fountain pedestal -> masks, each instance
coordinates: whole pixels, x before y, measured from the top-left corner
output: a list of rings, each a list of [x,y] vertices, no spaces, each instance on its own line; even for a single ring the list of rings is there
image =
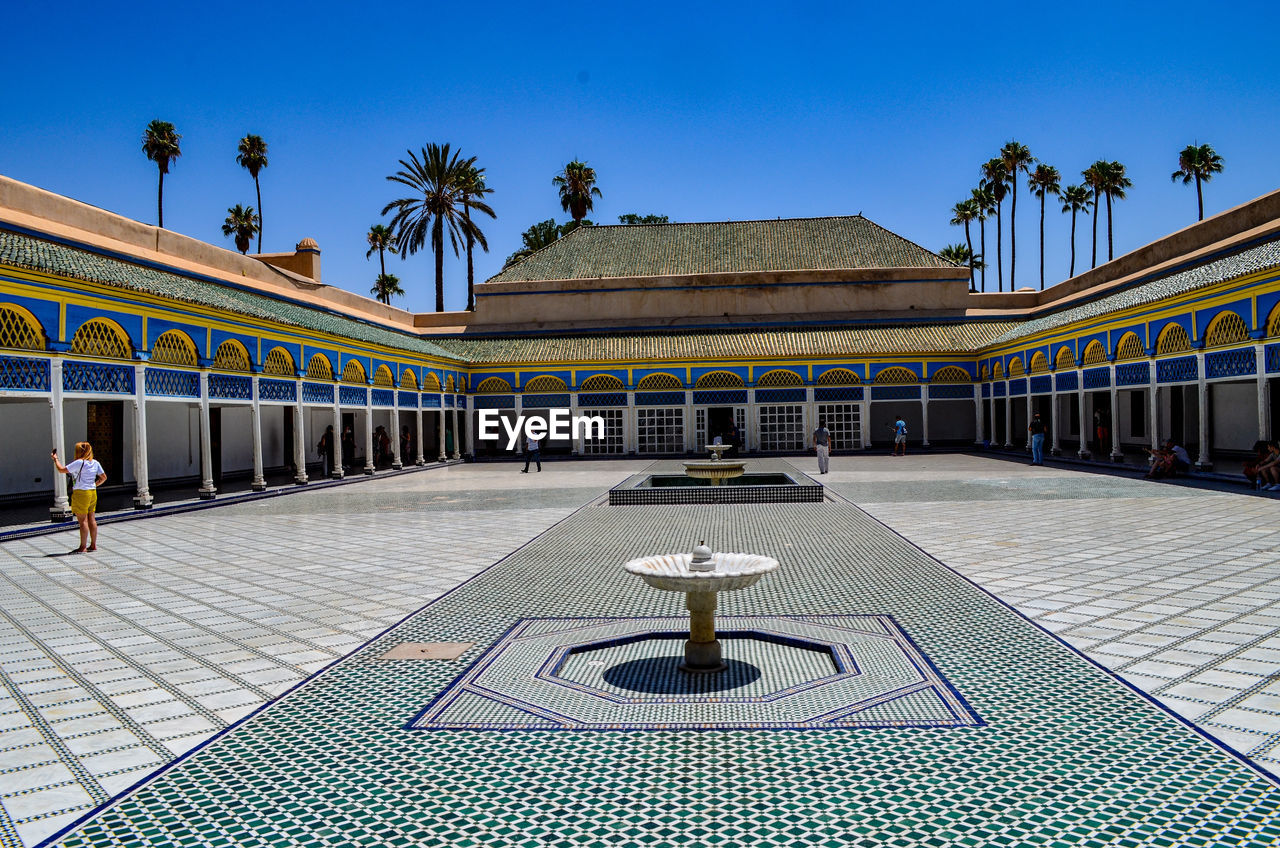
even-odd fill
[[[717,593],[713,591],[686,592],[686,607],[690,613],[690,638],[684,643],[685,662],[679,667],[683,671],[694,673],[708,673],[724,671],[727,667],[722,658],[721,646],[715,634],[714,616],[717,605]]]

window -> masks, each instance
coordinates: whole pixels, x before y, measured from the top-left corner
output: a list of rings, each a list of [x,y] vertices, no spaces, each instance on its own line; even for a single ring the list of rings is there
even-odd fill
[[[766,405],[759,407],[760,437],[760,449],[764,451],[803,451],[805,440],[805,425],[802,405]]]
[[[153,343],[150,358],[151,362],[159,364],[169,364],[193,367],[198,364],[196,347],[185,333],[175,330],[163,332]]]
[[[675,408],[637,408],[637,448],[639,454],[658,454],[685,453],[684,436],[683,408]]]
[[[581,409],[579,414],[583,416],[598,416],[605,421],[604,439],[583,438],[582,453],[586,455],[620,455],[625,452],[624,433],[624,410],[619,408],[608,408],[604,409]],[[594,428],[588,428],[588,432],[594,433]]]
[[[247,372],[251,370],[250,358],[247,350],[239,342],[232,340],[226,340],[217,349],[214,360],[213,367],[221,370]]]
[[[126,334],[117,325],[104,319],[92,319],[81,326],[75,333],[71,342],[71,352],[75,354],[107,358],[132,359],[132,346]]]
[[[818,420],[824,422],[831,435],[831,447],[832,451],[861,449],[862,445],[860,426],[860,406],[855,403],[835,403],[833,404],[818,404],[817,409]]]
[[[269,352],[264,364],[264,373],[271,375],[294,376],[294,365],[292,357],[287,350],[281,347],[276,347]]]
[[[32,350],[45,350],[45,339],[43,331],[38,322],[14,308],[0,307],[0,348]]]

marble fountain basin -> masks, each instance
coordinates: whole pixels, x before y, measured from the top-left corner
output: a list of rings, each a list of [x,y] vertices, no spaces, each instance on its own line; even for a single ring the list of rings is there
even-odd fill
[[[651,587],[665,591],[694,592],[715,592],[745,589],[754,585],[764,576],[777,569],[779,565],[776,560],[765,556],[742,553],[713,553],[707,560],[695,559],[695,554],[682,554],[657,555],[629,561],[623,566],[627,572],[640,577]]]

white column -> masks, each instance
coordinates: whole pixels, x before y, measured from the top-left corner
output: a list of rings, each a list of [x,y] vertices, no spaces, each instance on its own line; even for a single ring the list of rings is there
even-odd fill
[[[805,387],[806,409],[805,446],[806,450],[815,446],[812,444],[812,435],[818,426],[818,421],[817,406],[815,396],[815,391],[813,387]]]
[[[1111,402],[1110,429],[1112,442],[1110,455],[1113,462],[1123,462],[1123,454],[1120,448],[1119,429],[1118,388],[1116,384],[1116,367],[1114,361],[1110,365],[1110,396]]]
[[[51,362],[51,383],[50,404],[52,447],[58,451],[59,461],[64,465],[74,459],[66,454],[62,392],[63,388],[63,362],[61,358],[53,358]],[[57,522],[68,520],[72,517],[67,490],[66,476],[53,469],[54,502],[50,509],[50,521]]]
[[[863,386],[863,397],[860,414],[861,421],[860,426],[862,436],[863,448],[867,449],[871,448],[873,443],[871,425],[871,403],[870,399],[871,385]]]
[[[463,422],[463,433],[465,437],[463,452],[464,457],[469,454],[474,456],[474,418],[469,404],[468,406],[463,408],[462,414]]]
[[[982,391],[982,383],[975,383],[973,387],[974,391],[975,417],[975,445],[982,445],[984,438],[984,429]]]
[[[930,447],[929,436],[929,413],[928,409],[929,395],[929,384],[921,384],[921,391],[922,415],[922,447]]]
[[[1084,369],[1077,369],[1077,376],[1078,384],[1077,388],[1078,404],[1079,445],[1077,455],[1084,460],[1090,457],[1090,453],[1087,448],[1087,439],[1088,433],[1086,423],[1086,410],[1084,386]]]
[[[137,363],[135,368],[134,429],[134,443],[133,458],[136,492],[133,502],[135,509],[141,510],[150,509],[153,504],[153,498],[149,490],[148,439],[146,419],[145,363]]]
[[[200,402],[199,420],[201,445],[201,473],[202,483],[198,491],[199,497],[203,499],[212,499],[216,497],[216,488],[213,481],[210,411],[208,371],[202,370],[199,374]]]
[[[1154,452],[1160,445],[1159,437],[1160,433],[1158,418],[1159,412],[1157,373],[1155,360],[1153,356],[1149,361],[1149,422],[1148,422],[1150,446]],[[1149,462],[1153,459],[1149,457]]]
[[[437,461],[442,462],[447,461],[445,434],[444,394],[440,394],[440,406],[438,412],[438,426],[437,430],[438,442],[438,454]]]
[[[374,425],[372,411],[370,388],[367,385],[364,389],[366,397],[366,403],[364,412],[366,461],[363,472],[366,476],[375,474],[376,469],[374,463],[373,438],[373,429]]]
[[[1032,418],[1033,406],[1033,395],[1031,391],[1031,378],[1029,374],[1026,380],[1027,384],[1026,405],[1026,419],[1029,427]],[[1026,439],[1025,450],[1030,452],[1031,446],[1031,435],[1028,428]]]
[[[1052,381],[1050,426],[1052,435],[1051,456],[1061,456],[1062,453],[1059,428],[1060,414],[1058,393],[1057,388],[1056,374],[1051,374]]]
[[[683,393],[686,401],[683,408],[683,435],[686,452],[697,454],[701,452],[701,447],[695,444],[697,435],[696,430],[696,422],[694,408],[692,404],[693,392],[690,390]],[[748,451],[748,435],[745,427],[740,436],[743,442],[742,449],[744,453]]]
[[[1258,440],[1268,440],[1270,436],[1269,417],[1269,386],[1267,380],[1265,346],[1261,341],[1255,344],[1256,368],[1257,408]]]
[[[627,405],[624,415],[624,454],[636,454],[638,450],[638,424],[634,390],[626,391],[627,399]]]
[[[458,395],[453,395],[453,409],[449,411],[449,418],[453,419],[453,454],[449,459],[462,460],[462,434],[460,429],[458,429]]]
[[[1212,466],[1209,442],[1210,437],[1209,428],[1209,393],[1205,375],[1205,357],[1203,349],[1195,351],[1197,367],[1198,408],[1199,456],[1195,465],[1198,470],[1211,470]]]
[[[1012,381],[1005,381],[1005,401],[1004,405],[1006,422],[1005,431],[1005,448],[1009,449],[1013,447],[1012,438],[1012,404],[1011,391]]]
[[[420,466],[425,465],[425,459],[423,441],[423,412],[421,406],[421,400],[419,394],[419,407],[415,410],[416,428],[416,450],[415,465]]]
[[[400,437],[401,427],[399,415],[399,411],[398,398],[399,390],[393,387],[391,391],[393,395],[392,418],[394,423],[390,435],[392,443],[393,455],[392,469],[397,470],[403,468],[403,459],[401,455],[401,441]]]
[[[330,475],[331,479],[342,479],[345,475],[343,458],[342,433],[342,419],[340,403],[340,385],[334,385],[334,406],[333,410],[334,416],[334,424],[333,437],[334,441],[333,450],[334,460]]]
[[[995,383],[993,381],[990,385],[988,398],[989,416],[992,428],[990,434],[990,442],[994,447],[998,442],[997,424],[996,413],[996,394],[994,390]]]
[[[294,410],[294,440],[295,484],[302,485],[307,483],[309,478],[306,471],[306,452],[304,416],[304,408],[302,399],[303,387],[303,380],[299,378],[296,382],[296,398]]]
[[[571,427],[571,453],[574,457],[583,455],[583,434]],[[577,391],[570,393],[570,402],[569,406],[571,415],[571,420],[579,414],[578,397]]]
[[[253,374],[251,378],[251,428],[253,463],[253,476],[251,487],[253,491],[264,491],[266,487],[263,465],[262,444],[262,427],[260,397],[259,375]]]

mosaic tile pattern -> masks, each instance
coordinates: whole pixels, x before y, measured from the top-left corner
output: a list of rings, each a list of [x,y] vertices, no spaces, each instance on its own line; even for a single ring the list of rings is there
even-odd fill
[[[716,629],[730,668],[722,675],[689,675],[678,671],[688,630],[688,618],[574,619],[525,619],[515,625],[408,725],[412,729],[634,730],[972,726],[982,723],[889,616],[884,616],[719,616]]]
[[[1237,758],[848,504],[590,508],[575,515],[60,840],[66,846],[224,845],[888,845],[1271,846],[1280,838],[1280,789]],[[724,599],[724,615],[892,615],[988,724],[966,729],[876,728],[806,732],[733,731],[613,733],[410,732],[403,726],[520,618],[677,614],[676,599],[620,577],[620,564],[638,555],[686,548],[700,537],[723,549],[759,551],[784,562],[775,580]],[[396,643],[440,641],[477,642],[457,663],[377,660]]]

